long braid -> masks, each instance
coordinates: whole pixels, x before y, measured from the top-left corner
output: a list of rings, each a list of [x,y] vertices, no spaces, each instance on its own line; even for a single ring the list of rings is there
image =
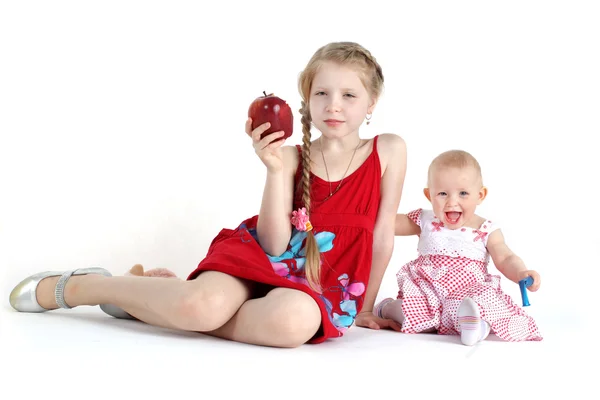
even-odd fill
[[[311,119],[309,111],[303,100],[300,112],[302,116],[301,121],[303,134],[302,157],[302,202],[310,219],[311,209],[310,182],[310,175],[311,167],[310,163],[311,131]],[[312,230],[307,232],[306,243],[306,251],[305,274],[309,284],[312,289],[320,293],[322,290],[320,282],[320,252]]]

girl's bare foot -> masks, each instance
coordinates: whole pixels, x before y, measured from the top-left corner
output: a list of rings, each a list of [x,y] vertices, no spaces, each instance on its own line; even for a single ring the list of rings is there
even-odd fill
[[[126,275],[140,276],[144,276],[144,269],[142,265],[140,264],[136,264],[130,269]]]
[[[135,264],[125,275],[141,276],[154,277],[173,278],[177,278],[176,274],[169,270],[165,268],[155,268],[145,271],[141,264]]]

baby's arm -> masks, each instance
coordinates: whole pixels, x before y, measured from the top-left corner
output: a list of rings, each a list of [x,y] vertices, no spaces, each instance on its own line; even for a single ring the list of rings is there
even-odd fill
[[[395,222],[395,236],[407,236],[418,235],[422,232],[419,226],[405,214],[397,214]]]
[[[519,257],[506,245],[504,237],[499,228],[490,234],[487,244],[487,248],[496,267],[506,278],[516,283],[528,276],[532,277],[534,281],[533,285],[527,288],[531,291],[537,291],[541,283],[540,275],[536,271],[527,269],[522,259]]]

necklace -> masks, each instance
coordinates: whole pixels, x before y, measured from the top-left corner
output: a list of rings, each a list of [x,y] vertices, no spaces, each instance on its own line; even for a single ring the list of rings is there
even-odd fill
[[[324,202],[333,196],[340,188],[352,163],[354,157],[359,146],[361,142],[360,137],[358,143],[353,152],[351,159],[345,172],[343,176],[335,190],[332,190],[331,180],[330,179],[327,166],[325,159],[322,145],[321,140],[322,137],[319,139],[321,146],[320,150],[325,168],[326,170],[327,180],[329,184],[329,195],[321,202]]]

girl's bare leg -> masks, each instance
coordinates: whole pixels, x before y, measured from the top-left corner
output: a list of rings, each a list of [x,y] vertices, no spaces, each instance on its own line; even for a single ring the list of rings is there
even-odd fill
[[[321,324],[321,315],[318,305],[308,294],[298,290],[283,288],[275,288],[264,297],[249,300],[244,303],[230,320],[218,329],[205,333],[234,341],[258,345],[278,347],[296,347],[305,343],[314,336]]]
[[[114,304],[140,320],[153,325],[176,329],[205,332],[214,330],[222,326],[234,316],[251,294],[251,283],[217,271],[205,271],[194,280],[189,281],[156,277],[121,276],[107,277],[95,274],[72,276],[65,287],[65,302],[72,307],[83,305]],[[54,290],[58,277],[43,279],[39,284],[36,293],[38,303],[43,307],[49,309],[57,308],[54,296]]]

